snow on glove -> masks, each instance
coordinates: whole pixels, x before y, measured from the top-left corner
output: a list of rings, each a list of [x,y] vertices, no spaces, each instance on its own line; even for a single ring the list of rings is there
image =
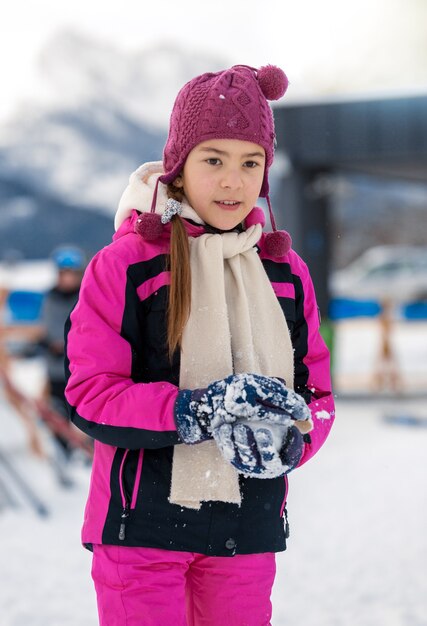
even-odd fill
[[[210,424],[213,414],[212,396],[208,394],[208,389],[196,389],[194,390],[180,390],[175,402],[174,415],[178,433],[183,442],[189,444],[195,444],[213,438],[210,429]]]
[[[299,429],[305,432],[311,431],[311,414],[303,398],[291,389],[281,379],[252,374],[244,373],[231,375],[226,378],[213,382],[206,389],[180,390],[175,405],[175,420],[178,432],[182,441],[189,444],[199,443],[212,437],[212,432],[223,424],[228,424],[243,420],[288,426],[296,423],[307,427]]]
[[[214,409],[214,415],[212,419],[212,428],[219,427],[221,423],[230,422],[241,419],[247,420],[266,421],[273,424],[290,425],[296,421],[305,423],[301,430],[307,432],[312,429],[311,414],[304,399],[293,390],[287,387],[284,381],[278,378],[267,377],[257,374],[243,373],[233,375],[213,383],[208,388],[208,393],[212,395],[212,405]]]
[[[251,403],[255,405],[252,411],[252,418],[267,419],[269,415],[274,413],[274,421],[278,423],[284,423],[288,424],[290,420],[289,415],[281,410],[277,410],[274,406],[267,407],[257,403],[259,399],[255,392],[258,388],[263,399],[267,398],[267,392],[261,392],[261,380],[265,382],[265,386],[277,385],[278,381],[274,379],[257,376],[257,384],[253,379],[253,374],[234,374],[224,379],[217,380],[204,389],[184,389],[179,391],[175,404],[175,421],[178,433],[182,441],[189,444],[199,443],[212,438],[212,427],[218,428],[221,424],[234,422],[241,417],[246,417]],[[237,397],[242,403],[234,413],[228,413],[226,406],[234,406]],[[248,393],[243,388],[246,378],[250,378],[253,387],[248,387]],[[248,395],[250,400],[243,404],[243,398],[247,399]],[[225,397],[226,393],[229,397],[227,401]]]
[[[250,477],[267,479],[281,476],[292,470],[298,463],[302,453],[303,445],[302,436],[298,429],[292,426],[288,428],[280,425],[257,427],[253,428],[251,423],[238,422],[233,424],[225,423],[213,429],[213,436],[223,456],[235,467],[238,472]],[[277,445],[278,436],[281,443],[285,440],[285,445]]]

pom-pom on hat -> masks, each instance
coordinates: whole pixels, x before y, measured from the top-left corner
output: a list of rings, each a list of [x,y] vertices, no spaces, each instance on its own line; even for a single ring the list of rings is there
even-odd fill
[[[284,72],[278,67],[269,65],[258,70],[244,65],[236,65],[227,70],[214,73],[205,73],[186,83],[177,95],[171,115],[169,133],[163,154],[164,175],[159,178],[161,182],[167,184],[173,182],[181,172],[189,152],[198,144],[209,139],[237,139],[257,143],[264,148],[266,155],[265,173],[260,196],[267,197],[269,189],[268,180],[268,171],[274,157],[275,133],[273,115],[267,100],[277,100],[283,96],[288,86],[288,80]]]

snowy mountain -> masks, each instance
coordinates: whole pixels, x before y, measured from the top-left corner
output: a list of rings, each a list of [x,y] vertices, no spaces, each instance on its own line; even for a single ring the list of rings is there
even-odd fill
[[[40,65],[52,102],[78,107],[84,102],[95,103],[106,102],[115,110],[147,127],[152,127],[165,131],[167,127],[170,112],[177,92],[187,80],[200,73],[207,71],[216,71],[228,65],[228,60],[218,56],[213,57],[207,51],[185,49],[174,43],[164,42],[152,47],[135,52],[127,52],[108,43],[91,39],[75,32],[65,31],[57,34],[46,46],[40,57]]]
[[[87,204],[98,207],[112,215],[130,174],[143,161],[160,159],[166,135],[168,119],[175,95],[184,82],[199,72],[221,69],[228,62],[199,51],[187,51],[169,43],[135,53],[127,53],[106,43],[93,41],[73,32],[62,32],[49,42],[40,57],[40,93],[37,100],[24,104],[7,126],[0,127],[0,164],[3,178],[28,183],[39,192],[46,192],[76,206]]]
[[[11,262],[23,259],[46,259],[59,243],[74,243],[82,247],[89,257],[102,247],[110,242],[113,231],[112,218],[102,212],[84,204],[76,206],[67,203],[59,197],[44,191],[35,189],[25,181],[0,178],[0,260]]]
[[[130,175],[142,162],[160,159],[167,131],[169,113],[178,89],[193,76],[204,71],[215,71],[227,65],[229,61],[198,51],[185,50],[168,43],[135,53],[128,53],[104,42],[95,41],[73,32],[60,32],[46,46],[39,59],[40,89],[31,102],[23,103],[12,119],[0,128],[0,249],[2,258],[42,258],[47,256],[55,246],[64,241],[80,243],[90,255],[110,241],[113,230],[112,217]]]
[[[98,206],[110,214],[114,212],[129,175],[138,165],[140,161],[157,159],[161,151],[163,136],[159,133],[153,133],[115,109],[109,101],[97,103],[83,103],[78,107],[35,111],[21,123],[14,123],[8,134],[9,138],[0,148],[0,166],[4,177],[30,184],[39,191],[54,194],[68,203],[77,205],[86,204]]]

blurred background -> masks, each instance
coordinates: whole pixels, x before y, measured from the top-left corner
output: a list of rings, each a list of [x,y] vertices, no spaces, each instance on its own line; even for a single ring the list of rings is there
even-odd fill
[[[15,1],[3,9],[0,63],[3,90],[0,102],[0,418],[0,607],[1,623],[10,626],[89,626],[97,624],[95,596],[90,578],[90,554],[80,547],[79,534],[90,476],[91,444],[64,421],[61,397],[62,327],[76,297],[84,267],[97,250],[111,242],[114,214],[130,173],[145,161],[161,159],[171,108],[178,89],[194,75],[242,63],[258,67],[270,63],[283,67],[291,83],[283,101],[274,105],[277,136],[276,159],[271,171],[272,204],[279,226],[290,231],[296,250],[308,263],[316,288],[325,339],[331,350],[337,421],[321,453],[291,477],[289,504],[291,535],[288,551],[278,556],[278,571],[273,596],[273,626],[419,626],[427,624],[427,459],[427,79],[427,4],[424,0],[326,1],[216,1],[212,6],[185,0],[176,5],[159,0],[153,6],[129,0],[112,7],[96,2]]]

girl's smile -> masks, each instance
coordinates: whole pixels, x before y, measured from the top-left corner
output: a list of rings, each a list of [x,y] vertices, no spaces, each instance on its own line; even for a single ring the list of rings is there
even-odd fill
[[[221,209],[231,211],[237,210],[240,206],[240,202],[231,201],[227,201],[223,200],[225,201],[216,201],[216,203]]]

